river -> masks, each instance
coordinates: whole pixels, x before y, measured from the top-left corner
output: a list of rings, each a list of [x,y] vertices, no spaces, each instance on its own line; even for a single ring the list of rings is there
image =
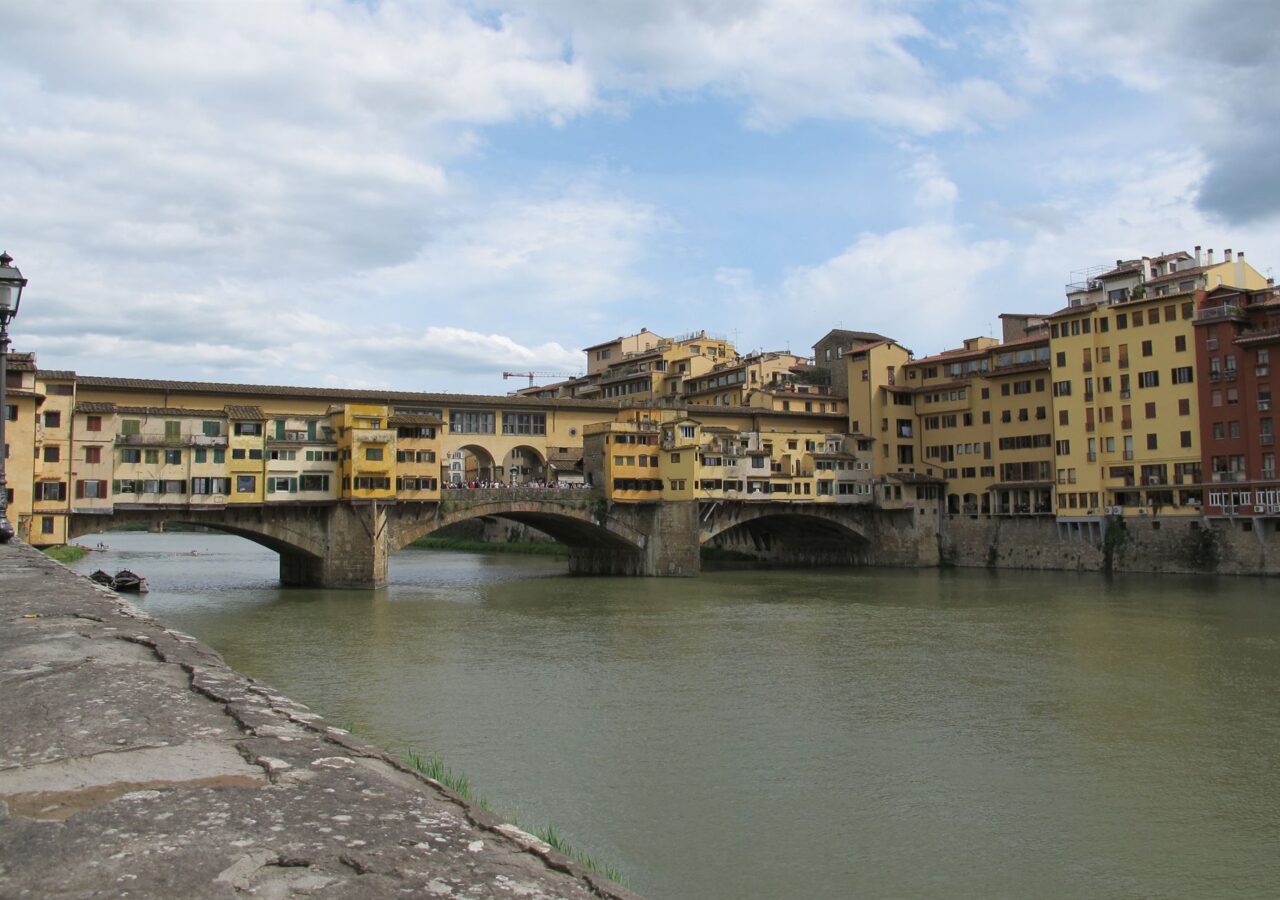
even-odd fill
[[[279,588],[275,554],[224,534],[101,535],[112,548],[77,563],[77,570],[131,568],[150,579],[144,609],[217,648],[231,664],[397,753],[409,747],[438,754],[500,812],[528,826],[553,823],[575,846],[622,870],[632,888],[653,898],[1024,897],[1266,897],[1280,895],[1280,608],[1275,580],[885,569],[714,572],[695,579],[569,579],[563,560],[408,549],[392,559],[390,588],[375,592]]]

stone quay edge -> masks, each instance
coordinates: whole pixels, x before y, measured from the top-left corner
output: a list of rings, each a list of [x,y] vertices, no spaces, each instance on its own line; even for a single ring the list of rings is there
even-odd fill
[[[575,863],[535,837],[497,818],[272,689],[229,668],[214,651],[26,545],[13,542],[0,547],[0,898],[127,896],[200,898],[387,897],[637,898],[634,894]]]

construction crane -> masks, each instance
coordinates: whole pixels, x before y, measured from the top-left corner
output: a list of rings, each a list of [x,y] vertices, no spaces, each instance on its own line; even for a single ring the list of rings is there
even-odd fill
[[[535,378],[544,378],[567,379],[575,378],[579,377],[578,373],[561,373],[529,372],[504,372],[502,374],[503,380],[515,377],[528,379],[528,386],[533,388]]]

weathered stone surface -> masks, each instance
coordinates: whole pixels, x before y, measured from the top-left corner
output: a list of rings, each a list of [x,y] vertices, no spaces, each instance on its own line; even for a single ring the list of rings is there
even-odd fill
[[[231,671],[210,648],[145,616],[137,608],[21,544],[0,547],[0,896],[18,898],[125,896],[204,898],[250,894],[257,897],[633,897],[629,892],[590,874],[537,840],[470,805],[279,693]]]

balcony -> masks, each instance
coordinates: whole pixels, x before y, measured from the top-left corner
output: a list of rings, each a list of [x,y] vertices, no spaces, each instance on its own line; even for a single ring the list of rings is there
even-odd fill
[[[1238,376],[1238,371],[1235,369],[1228,369],[1224,371],[1223,376],[1224,380],[1229,381],[1235,381]]]
[[[1271,410],[1271,399],[1269,398],[1259,398],[1258,402],[1258,411],[1267,411]]]
[[[1265,365],[1260,365],[1255,368],[1255,376],[1259,378],[1264,378],[1269,376],[1269,366]]]
[[[1127,389],[1122,389],[1124,390],[1119,391],[1119,398],[1122,400],[1126,400],[1130,399],[1131,395],[1131,391]]]
[[[1214,471],[1211,476],[1212,483],[1218,483],[1241,482],[1245,480],[1245,472],[1241,471]]]
[[[1208,377],[1210,382],[1216,383],[1221,381],[1222,375],[1220,370],[1210,370]]]
[[[226,448],[228,440],[226,436],[187,435],[169,436],[154,434],[117,434],[115,441],[116,445],[127,446],[179,447]]]
[[[394,441],[396,435],[393,431],[386,429],[352,429],[351,434],[354,442],[373,443],[390,443]]]
[[[1262,434],[1260,437],[1260,444],[1263,446],[1272,446],[1274,443],[1274,434]]]
[[[1131,430],[1133,426],[1132,425],[1132,420],[1127,418],[1121,419],[1121,426],[1122,430]]]
[[[1124,450],[1122,455],[1124,460],[1130,461],[1134,459],[1134,450]]]
[[[1201,322],[1219,321],[1229,319],[1237,319],[1242,320],[1246,318],[1244,309],[1238,306],[1227,304],[1221,306],[1202,309],[1196,311],[1194,321]]]
[[[1092,463],[1097,461],[1097,452],[1087,452],[1087,461]]]

